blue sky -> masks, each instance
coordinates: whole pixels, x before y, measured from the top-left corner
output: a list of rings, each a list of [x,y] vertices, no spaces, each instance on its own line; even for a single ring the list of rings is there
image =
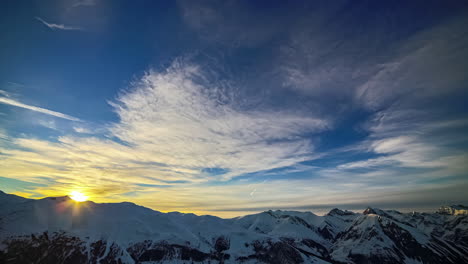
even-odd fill
[[[67,1],[6,1],[0,11],[2,37],[0,51],[0,190],[28,197],[63,195],[79,190],[95,201],[130,201],[163,211],[206,213],[227,217],[268,209],[325,210],[336,206],[356,210],[368,205],[405,210],[430,210],[443,204],[466,203],[468,144],[467,74],[468,44],[468,4],[464,1],[396,1],[392,2],[360,1],[334,1],[330,3],[269,1],[137,1],[71,0]]]

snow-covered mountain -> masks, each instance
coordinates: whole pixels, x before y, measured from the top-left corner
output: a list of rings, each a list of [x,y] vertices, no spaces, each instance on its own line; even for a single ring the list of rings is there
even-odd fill
[[[0,263],[380,263],[468,263],[468,215],[446,210],[440,213],[402,213],[395,211],[368,208],[362,214],[334,209],[324,216],[318,216],[308,212],[282,211],[270,211],[229,219],[178,213],[162,213],[130,203],[116,203],[100,204],[88,201],[79,203],[67,197],[52,197],[36,200],[24,198],[0,192]]]
[[[438,211],[438,212],[442,214],[459,215],[459,214],[464,215],[468,215],[468,207],[461,205],[453,205],[451,206],[441,206]]]

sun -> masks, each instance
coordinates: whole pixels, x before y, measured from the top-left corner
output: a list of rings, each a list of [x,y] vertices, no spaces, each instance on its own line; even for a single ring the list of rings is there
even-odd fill
[[[87,200],[87,196],[80,192],[76,191],[72,191],[70,194],[70,198],[76,201],[81,202],[85,201]]]

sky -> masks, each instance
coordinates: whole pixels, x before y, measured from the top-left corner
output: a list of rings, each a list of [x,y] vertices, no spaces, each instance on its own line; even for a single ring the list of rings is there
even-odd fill
[[[468,1],[215,1],[31,0],[3,1],[0,16],[0,187],[3,191],[31,198],[68,195],[79,191],[95,202],[132,202],[164,212],[175,211],[231,217],[272,209],[311,211],[320,214],[335,207],[357,211],[369,206],[407,211],[431,211],[444,204],[468,204]]]

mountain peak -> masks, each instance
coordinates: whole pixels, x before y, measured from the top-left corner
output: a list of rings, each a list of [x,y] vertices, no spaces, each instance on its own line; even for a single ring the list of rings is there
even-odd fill
[[[382,210],[377,208],[367,207],[363,212],[364,215],[372,214],[381,215],[379,216],[384,216],[387,214]]]
[[[356,213],[346,210],[344,210],[344,211],[340,209],[336,208],[335,208],[331,210],[329,210],[331,211],[326,214],[330,216],[336,215],[340,216],[349,215],[353,215]]]
[[[450,206],[441,206],[437,212],[437,213],[441,214],[456,215],[468,215],[468,207],[463,205],[452,205]]]
[[[61,202],[70,201],[72,200],[69,196],[65,195],[67,196],[50,197],[46,197],[39,200],[42,200],[48,201]]]

